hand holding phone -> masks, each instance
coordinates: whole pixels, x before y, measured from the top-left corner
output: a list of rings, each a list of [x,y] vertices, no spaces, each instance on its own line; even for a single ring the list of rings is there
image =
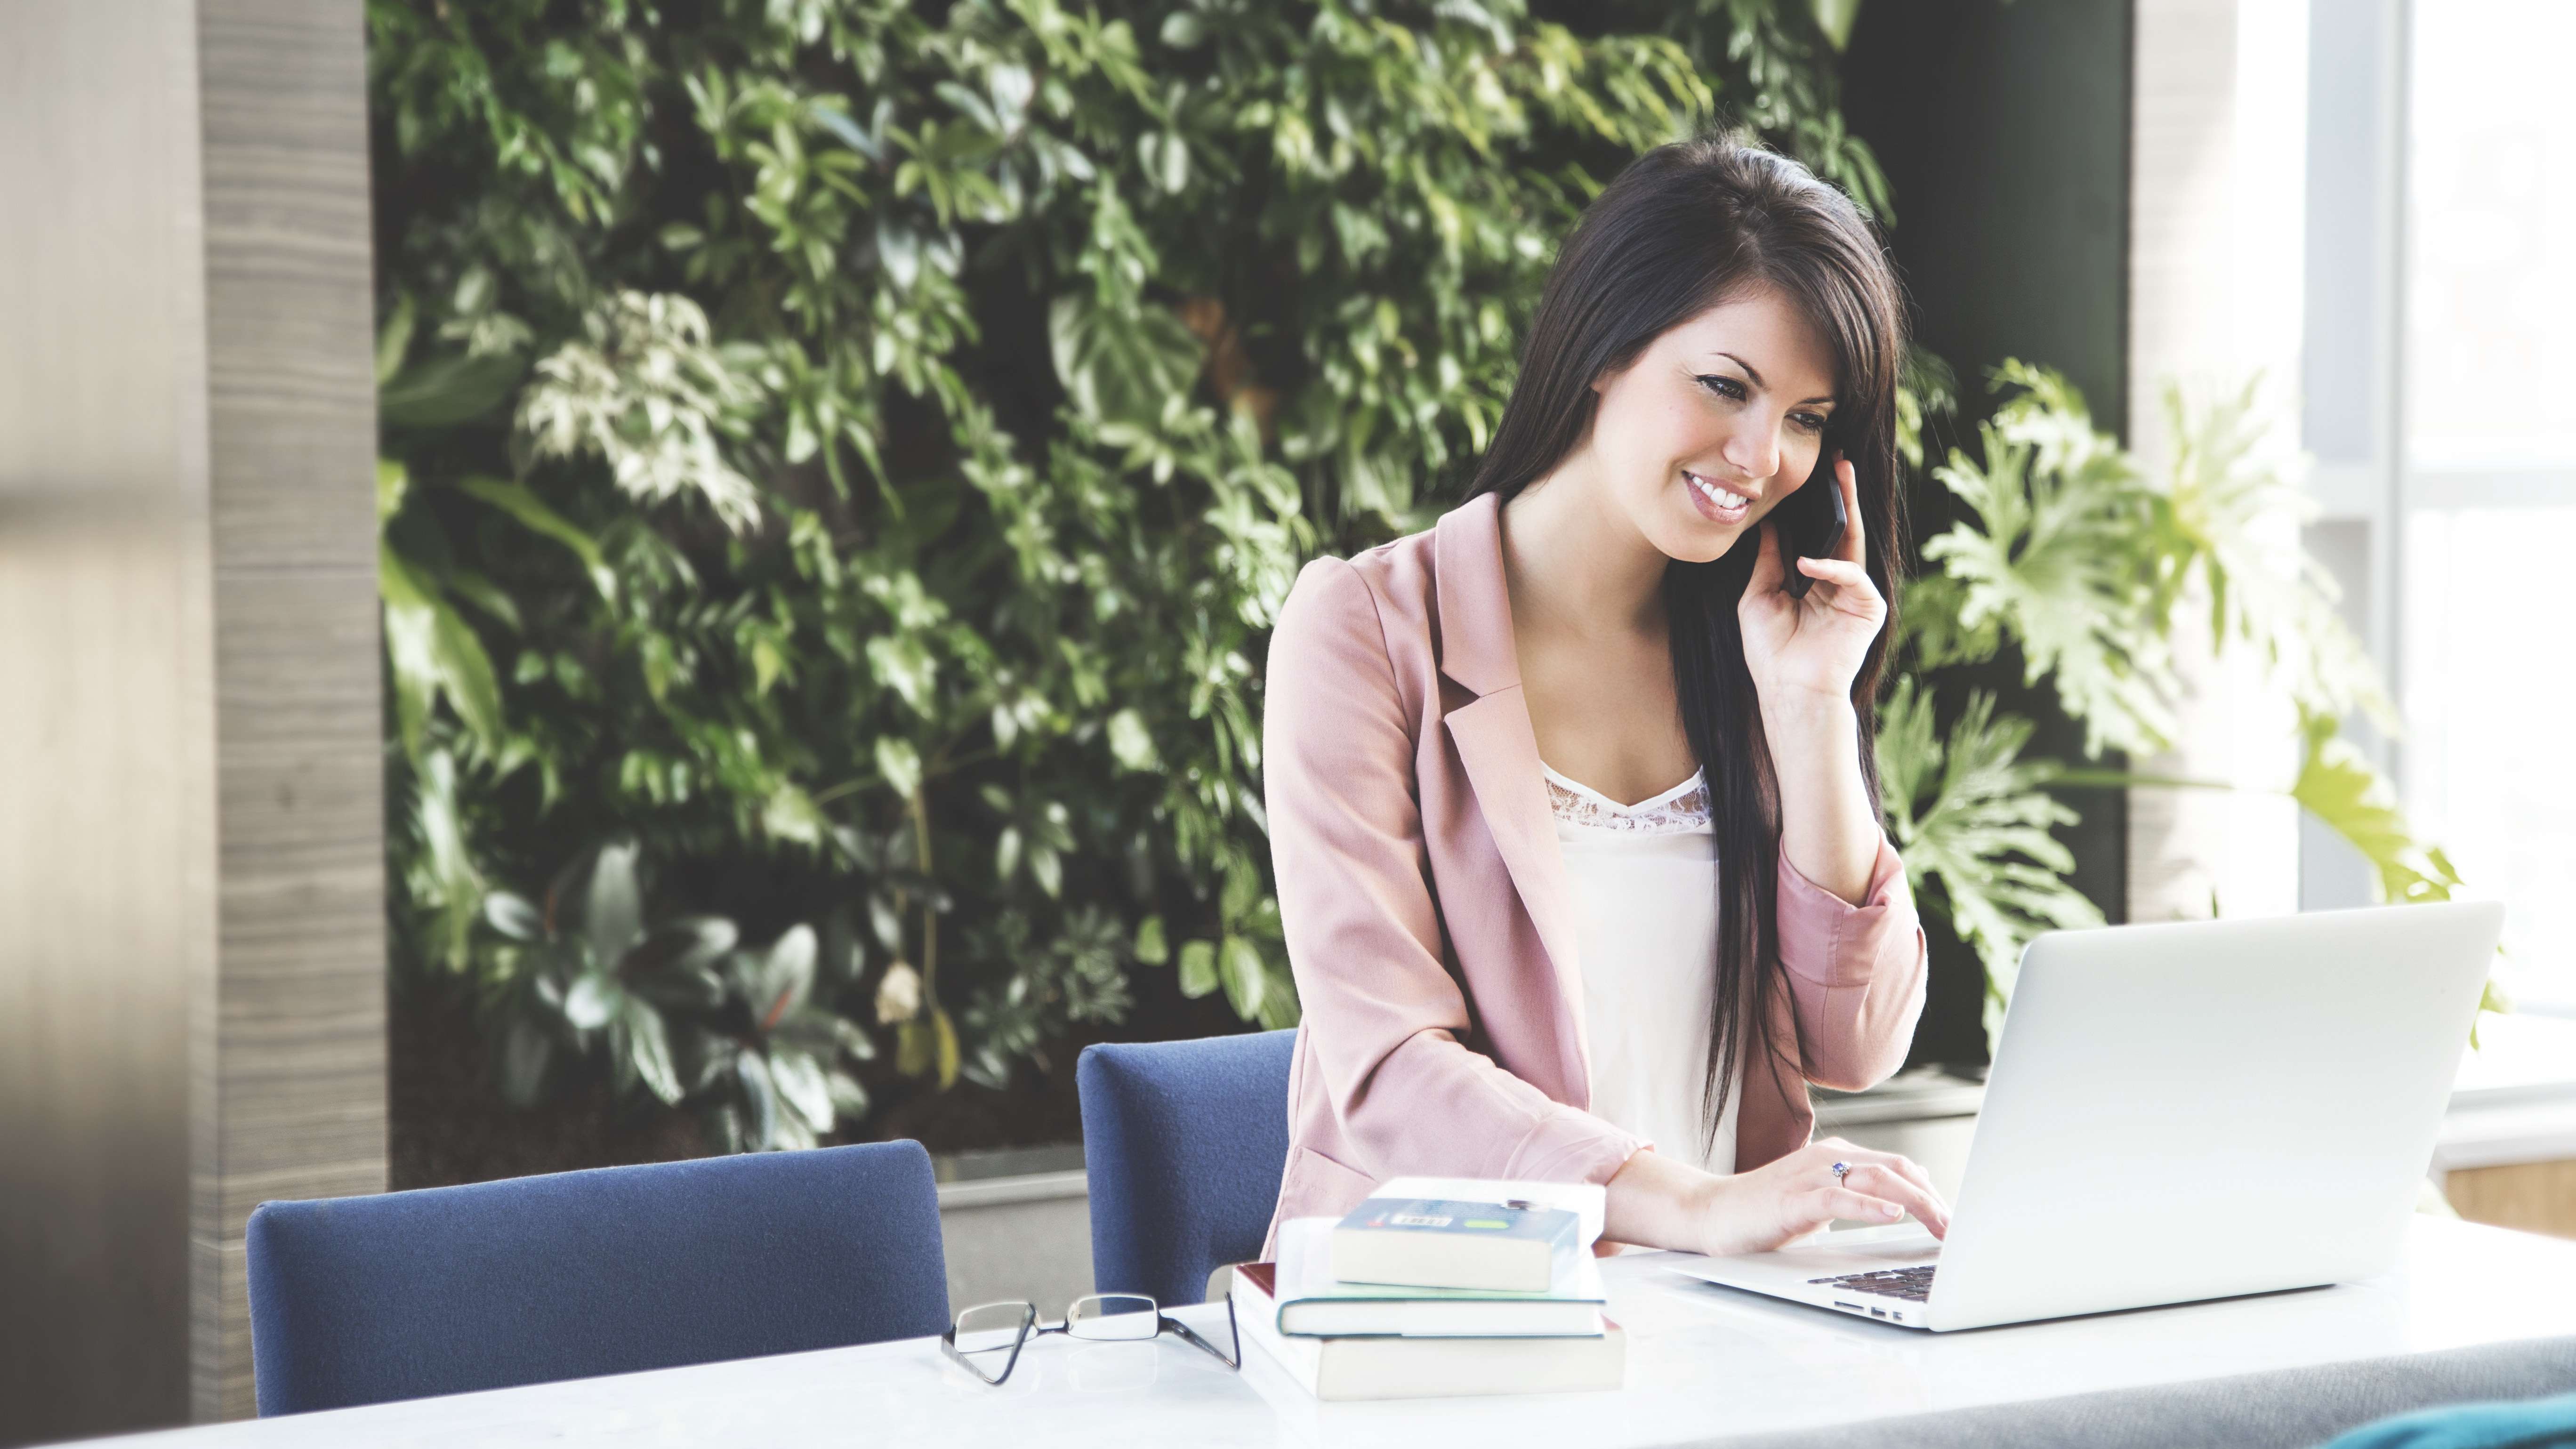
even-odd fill
[[[1808,481],[1775,511],[1786,568],[1781,586],[1794,599],[1803,599],[1816,581],[1796,566],[1797,558],[1835,558],[1849,524],[1848,512],[1835,470],[1839,452],[1824,448]]]

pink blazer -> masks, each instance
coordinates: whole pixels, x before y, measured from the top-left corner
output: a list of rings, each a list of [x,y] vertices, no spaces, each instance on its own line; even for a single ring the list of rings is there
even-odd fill
[[[1589,1113],[1589,1075],[1574,912],[1520,681],[1502,562],[1497,497],[1485,494],[1445,514],[1435,526],[1348,559],[1316,558],[1298,576],[1272,638],[1265,693],[1265,797],[1285,938],[1303,1010],[1290,1077],[1290,1151],[1271,1231],[1285,1218],[1347,1212],[1382,1179],[1411,1174],[1606,1182],[1645,1141]],[[1777,908],[1782,962],[1790,988],[1769,1025],[1775,1041],[1805,1041],[1804,1078],[1848,1090],[1876,1083],[1902,1064],[1924,996],[1924,943],[1900,861],[1883,840],[1864,906],[1851,906],[1780,862]],[[1771,1161],[1806,1143],[1814,1120],[1801,1074],[1749,1056],[1736,1142],[1739,1171]]]

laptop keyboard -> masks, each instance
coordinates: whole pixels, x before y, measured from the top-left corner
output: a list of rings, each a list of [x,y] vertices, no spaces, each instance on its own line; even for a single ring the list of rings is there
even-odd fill
[[[1839,1288],[1917,1302],[1927,1302],[1938,1264],[1928,1264],[1897,1269],[1881,1270],[1808,1280],[1811,1284]]]

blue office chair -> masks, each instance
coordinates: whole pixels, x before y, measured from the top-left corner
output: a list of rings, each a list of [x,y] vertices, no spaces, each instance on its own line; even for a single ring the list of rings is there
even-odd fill
[[[907,1141],[572,1172],[376,1196],[261,1204],[247,1223],[248,1287],[258,1408],[266,1416],[936,1334],[949,1326],[944,1260],[932,1166],[920,1143]]]
[[[1178,1042],[1094,1045],[1083,1050],[1076,1067],[1087,1168],[1096,1291],[1146,1293],[1166,1306],[1200,1303],[1214,1268],[1257,1256],[1278,1198],[1288,1149],[1287,1094],[1294,1030]]]

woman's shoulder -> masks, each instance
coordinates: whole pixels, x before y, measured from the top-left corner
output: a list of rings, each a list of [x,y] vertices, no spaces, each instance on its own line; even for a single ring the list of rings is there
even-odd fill
[[[1272,645],[1273,669],[1297,657],[1333,656],[1350,665],[1366,660],[1374,669],[1403,678],[1435,672],[1436,566],[1435,529],[1426,528],[1345,557],[1320,556],[1303,565],[1282,607]]]
[[[1343,558],[1329,555],[1310,559],[1301,569],[1282,608],[1281,628],[1288,628],[1292,615],[1373,615],[1390,634],[1415,625],[1427,629],[1436,587],[1436,528],[1425,528]]]

